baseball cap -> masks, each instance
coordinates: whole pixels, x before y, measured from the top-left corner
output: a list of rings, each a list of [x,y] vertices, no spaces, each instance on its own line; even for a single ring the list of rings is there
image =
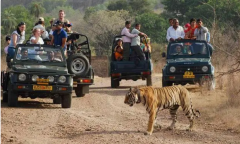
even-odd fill
[[[43,17],[39,17],[39,21],[44,21],[44,18]]]

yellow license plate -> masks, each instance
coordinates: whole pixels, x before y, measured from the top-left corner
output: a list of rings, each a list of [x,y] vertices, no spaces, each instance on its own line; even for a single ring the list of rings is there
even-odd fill
[[[183,76],[183,78],[195,78],[195,76],[192,71],[186,71]]]
[[[48,86],[38,85],[33,85],[33,90],[42,90],[51,91],[52,90],[52,86]]]
[[[37,79],[37,82],[44,83],[48,83],[49,81],[49,79]]]

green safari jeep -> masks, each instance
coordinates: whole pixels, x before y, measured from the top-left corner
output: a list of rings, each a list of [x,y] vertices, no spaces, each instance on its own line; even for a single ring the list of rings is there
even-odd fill
[[[68,73],[67,65],[63,51],[61,47],[55,47],[47,45],[27,44],[19,44],[15,50],[15,56],[11,61],[7,70],[1,72],[1,84],[3,91],[3,102],[7,102],[9,107],[16,107],[18,103],[18,97],[26,98],[29,97],[33,99],[38,97],[41,98],[52,98],[54,104],[61,104],[62,108],[70,108],[71,106],[72,95],[73,85],[73,75]]]
[[[188,83],[191,84],[199,83],[200,87],[202,84],[207,83],[209,91],[210,90],[215,89],[214,67],[211,62],[212,49],[211,49],[210,45],[205,42],[207,41],[187,40],[180,40],[178,41],[170,42],[167,49],[166,65],[163,67],[162,72],[163,76],[162,77],[162,86],[170,86],[174,83],[175,84],[183,84],[183,85]]]

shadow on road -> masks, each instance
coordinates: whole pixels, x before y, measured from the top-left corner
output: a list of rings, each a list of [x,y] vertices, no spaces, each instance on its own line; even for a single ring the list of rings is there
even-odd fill
[[[8,107],[7,103],[3,103],[5,102],[1,101],[1,108],[13,108],[20,109],[18,108],[25,109],[61,109],[63,108],[59,107],[60,106],[55,104],[49,103],[36,101],[32,101],[28,100],[30,101],[18,101],[18,106],[16,107]]]
[[[110,135],[115,134],[122,134],[122,133],[126,134],[137,133],[144,133],[140,131],[96,131],[98,132],[94,131],[96,132],[90,131],[85,131],[87,132],[83,132],[75,134],[70,134],[66,136],[60,137],[54,137],[57,138],[74,138],[86,135],[97,135],[106,134]]]

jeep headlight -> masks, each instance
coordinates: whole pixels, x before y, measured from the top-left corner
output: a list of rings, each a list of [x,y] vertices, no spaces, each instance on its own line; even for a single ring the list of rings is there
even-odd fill
[[[47,78],[49,81],[50,82],[54,82],[54,77],[52,76],[48,76]]]
[[[33,75],[32,77],[32,81],[35,82],[36,82],[39,77],[38,75]]]
[[[65,83],[66,81],[66,77],[64,76],[60,76],[58,80],[60,83]]]
[[[26,75],[24,74],[19,74],[18,78],[20,82],[21,81],[25,81],[26,79]]]
[[[208,71],[208,67],[207,66],[203,66],[202,69],[203,72],[207,72]]]
[[[176,68],[173,66],[170,67],[170,72],[173,73],[176,71]]]

